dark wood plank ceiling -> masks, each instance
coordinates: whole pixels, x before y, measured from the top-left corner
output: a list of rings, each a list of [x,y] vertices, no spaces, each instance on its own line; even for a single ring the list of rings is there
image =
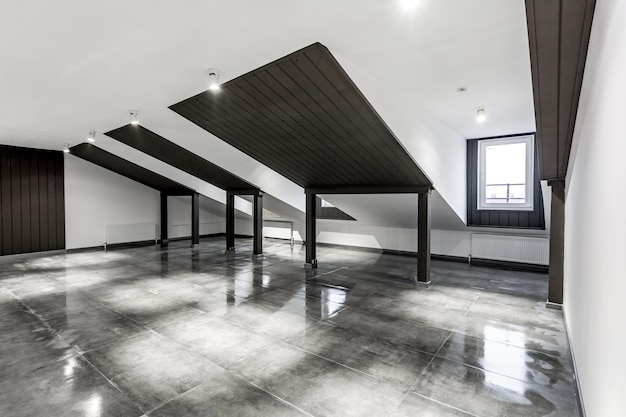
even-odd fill
[[[108,136],[166,163],[227,191],[258,190],[258,188],[237,176],[206,160],[192,152],[139,125],[127,125],[105,133]]]
[[[595,4],[595,0],[526,0],[526,6],[537,131],[537,139],[541,179],[552,180],[564,179],[566,175],[574,129]]]
[[[174,111],[301,186],[305,188],[370,187],[399,187],[432,186],[432,182],[422,171],[329,51],[322,44],[316,43],[223,84],[219,92],[206,91],[169,107]]]
[[[161,192],[170,195],[190,195],[195,191],[177,182],[176,182],[108,152],[91,144],[83,143],[70,148],[71,154],[140,183]]]

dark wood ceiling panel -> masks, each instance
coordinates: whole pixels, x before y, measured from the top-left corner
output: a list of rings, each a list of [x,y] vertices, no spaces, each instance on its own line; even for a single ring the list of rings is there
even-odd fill
[[[208,161],[180,146],[141,126],[129,124],[104,134],[138,150],[190,174],[227,191],[258,190],[258,188],[237,176]]]
[[[161,192],[171,195],[189,195],[193,194],[194,190],[170,179],[117,156],[93,145],[87,143],[83,143],[70,148],[71,154],[140,183]]]
[[[526,0],[526,6],[537,131],[537,139],[541,178],[545,180],[564,179],[566,175],[578,105],[595,4],[595,0]]]
[[[174,111],[303,187],[320,189],[342,187],[431,187],[432,183],[419,167],[339,64],[323,45],[317,43],[223,84],[219,93],[207,91],[171,106]]]

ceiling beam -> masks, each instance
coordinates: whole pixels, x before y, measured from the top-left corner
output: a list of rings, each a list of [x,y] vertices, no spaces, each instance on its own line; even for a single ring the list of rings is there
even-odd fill
[[[595,4],[595,0],[526,0],[526,7],[537,134],[537,144],[541,179],[546,180],[564,179],[566,175],[577,112]]]

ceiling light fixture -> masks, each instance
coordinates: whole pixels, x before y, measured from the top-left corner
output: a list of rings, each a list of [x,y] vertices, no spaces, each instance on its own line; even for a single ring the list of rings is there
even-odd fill
[[[484,108],[480,108],[477,110],[476,117],[476,121],[479,123],[483,123],[486,119],[486,111]]]
[[[212,91],[216,91],[220,90],[219,77],[219,70],[215,68],[209,68],[209,78],[208,89]]]
[[[467,87],[459,87],[455,90],[460,93],[465,92],[467,91]]]
[[[87,141],[91,143],[95,142],[96,131],[90,131],[88,137],[87,136]]]
[[[130,110],[130,124],[135,125],[139,125],[138,112],[137,110]]]
[[[70,153],[69,144],[64,144],[63,147],[63,152],[66,153]]]
[[[417,7],[420,1],[421,0],[399,0],[400,7],[404,10],[409,12],[414,11]]]

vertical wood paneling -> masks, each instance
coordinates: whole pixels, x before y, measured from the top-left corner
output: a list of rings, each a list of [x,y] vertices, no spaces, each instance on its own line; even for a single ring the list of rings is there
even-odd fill
[[[65,247],[63,167],[63,157],[62,152],[46,151],[6,146],[0,146],[0,254],[5,255],[47,250],[61,249]]]
[[[30,174],[29,169],[31,158],[27,155],[22,154],[20,160],[21,160],[20,167],[20,181],[21,185],[20,194],[21,230],[21,233],[23,237],[22,242],[22,252],[32,252],[32,246],[30,238],[31,234],[30,217],[30,209],[31,205],[30,194]]]
[[[2,193],[0,202],[0,206],[2,211],[2,228],[3,254],[8,254],[13,253],[12,238],[12,228],[11,224],[12,220],[11,189],[11,157],[12,151],[9,149],[2,149],[0,160],[0,176],[2,184]]]
[[[39,200],[39,169],[36,158],[33,158],[30,163],[30,189],[29,191],[31,203],[30,217],[31,219],[31,232],[30,236],[31,244],[31,250],[34,252],[41,250],[40,233],[40,204],[38,204]]]
[[[20,161],[18,152],[12,152],[10,159],[11,181],[11,211],[12,215],[11,226],[11,231],[13,238],[12,244],[14,253],[22,253],[21,213],[22,214],[20,205],[21,203],[21,199],[20,192],[21,194],[20,171]]]

